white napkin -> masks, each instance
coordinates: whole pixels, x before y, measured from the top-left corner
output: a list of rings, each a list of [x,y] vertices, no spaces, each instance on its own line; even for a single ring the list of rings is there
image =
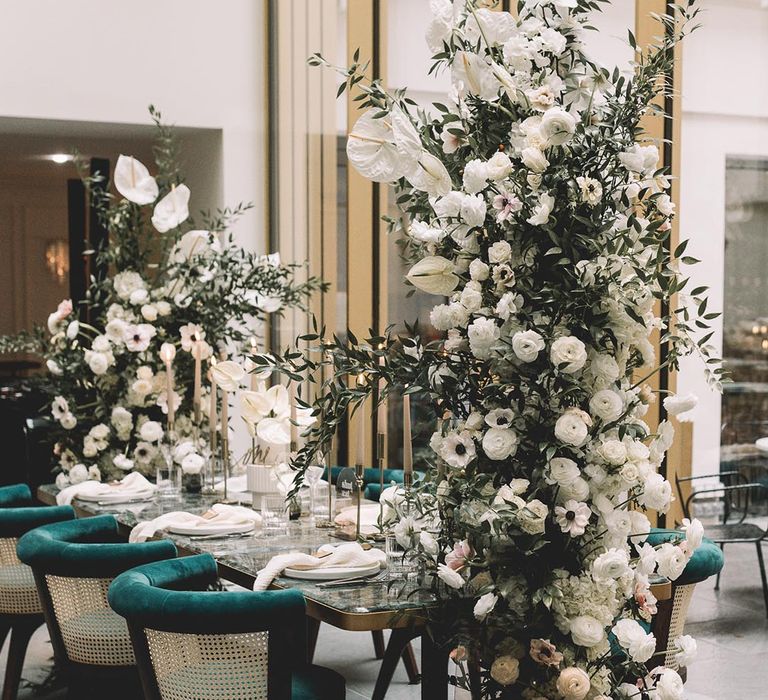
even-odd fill
[[[247,475],[229,477],[227,483],[227,491],[229,492],[238,494],[247,492]],[[215,491],[224,493],[224,481],[222,480],[215,483]]]
[[[139,472],[132,472],[124,477],[117,485],[91,480],[86,481],[67,487],[59,492],[56,497],[57,505],[69,505],[73,499],[82,495],[97,496],[106,496],[118,493],[128,499],[148,498],[153,496],[156,490],[156,486],[150,482]]]
[[[351,542],[336,546],[327,544],[322,546],[318,549],[318,554],[329,554],[323,558],[300,552],[294,552],[275,556],[269,562],[264,569],[258,572],[253,588],[254,591],[266,590],[274,580],[287,568],[298,565],[316,568],[322,568],[342,566],[361,567],[377,563],[383,567],[386,562],[386,556],[383,551],[374,548],[367,551],[357,542]]]
[[[208,518],[183,511],[177,511],[164,514],[152,520],[138,523],[131,531],[128,542],[143,542],[152,537],[159,531],[174,525],[189,527],[209,527],[213,524],[218,525],[228,524],[233,525],[251,524],[255,527],[261,526],[261,516],[249,508],[220,504],[215,504],[209,509],[217,514],[214,518]]]
[[[379,504],[366,503],[361,505],[360,530],[362,534],[369,535],[380,532],[379,524],[379,520],[381,509]],[[335,517],[334,522],[340,526],[355,526],[357,521],[357,505],[342,509]],[[387,514],[385,508],[385,521]]]

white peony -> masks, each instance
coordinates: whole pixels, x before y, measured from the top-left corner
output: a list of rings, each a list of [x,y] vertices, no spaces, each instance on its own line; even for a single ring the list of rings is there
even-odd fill
[[[463,198],[461,206],[461,218],[468,227],[473,228],[482,226],[485,221],[487,209],[487,204],[480,193],[475,195],[467,195]]]
[[[475,159],[465,163],[463,174],[463,189],[471,195],[480,192],[486,187],[489,176],[489,171],[487,163],[479,159]]]
[[[603,459],[610,464],[615,466],[619,466],[625,463],[627,459],[627,451],[626,447],[621,441],[614,439],[608,439],[601,444],[598,450]]]
[[[537,359],[539,352],[544,349],[545,345],[543,337],[535,331],[531,330],[526,330],[514,334],[512,338],[512,348],[515,355],[519,360],[526,363],[533,362]]]
[[[191,452],[184,457],[181,462],[181,468],[184,474],[199,474],[205,465],[205,458],[195,452]]]
[[[586,348],[583,342],[574,336],[563,336],[554,341],[550,349],[550,358],[553,365],[562,371],[568,373],[574,373],[580,370],[586,364],[587,358]]]
[[[482,445],[485,453],[488,458],[495,461],[504,460],[515,454],[517,450],[518,438],[514,430],[506,428],[489,428],[483,437]]]

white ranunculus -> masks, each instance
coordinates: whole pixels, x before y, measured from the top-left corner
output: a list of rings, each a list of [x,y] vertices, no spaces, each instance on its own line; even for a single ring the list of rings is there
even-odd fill
[[[463,588],[465,581],[460,573],[450,568],[444,564],[438,564],[437,573],[438,578],[451,588],[458,589]]]
[[[483,437],[482,445],[485,453],[488,458],[495,461],[504,460],[516,453],[518,442],[518,437],[514,430],[507,428],[489,428]]]
[[[531,330],[516,332],[512,338],[512,349],[518,359],[525,363],[533,362],[537,359],[540,351],[544,349],[545,345],[543,337],[535,331]]]
[[[576,124],[575,118],[568,112],[560,107],[552,107],[543,113],[539,129],[543,141],[549,145],[554,146],[562,145],[570,140],[575,132]]]
[[[219,387],[228,392],[235,392],[239,387],[240,383],[246,374],[245,370],[239,363],[229,360],[225,360],[212,365],[210,371],[213,379]]]
[[[68,474],[70,481],[73,485],[81,483],[88,480],[88,468],[83,464],[75,464],[70,470]]]
[[[642,493],[638,497],[639,503],[645,507],[665,513],[668,509],[671,502],[672,493],[670,484],[664,477],[657,473],[652,473],[646,478]]]
[[[193,452],[186,455],[181,462],[181,468],[183,473],[188,474],[199,474],[202,470],[205,464],[205,458],[196,453]]]
[[[151,220],[154,227],[160,233],[165,233],[175,228],[185,221],[189,216],[189,210],[188,206],[190,195],[190,190],[184,183],[176,186],[161,199],[155,206]]]
[[[155,178],[150,175],[148,169],[139,161],[132,156],[126,156],[121,154],[116,162],[113,181],[116,189],[124,198],[136,204],[145,205],[154,202],[158,195],[158,186]]]
[[[557,439],[564,443],[578,447],[584,444],[589,434],[588,426],[583,418],[582,411],[578,410],[568,409],[556,422],[554,432]]]
[[[428,293],[442,296],[446,296],[456,289],[459,279],[454,270],[454,263],[440,256],[427,256],[412,266],[406,276],[410,283],[416,288]]]
[[[473,612],[474,616],[477,620],[482,622],[493,609],[498,600],[498,596],[491,592],[481,595],[474,607]]]
[[[408,181],[414,188],[425,192],[431,197],[444,196],[452,190],[452,183],[450,175],[442,162],[436,157],[425,150],[421,152],[415,164],[409,169],[405,176]]]
[[[555,340],[552,344],[550,351],[550,358],[553,365],[562,371],[568,373],[574,373],[583,368],[587,360],[587,355],[586,348],[583,342],[574,336],[563,336]]]
[[[490,270],[489,266],[484,262],[478,258],[476,258],[470,263],[469,268],[470,278],[475,281],[483,281],[489,278]]]
[[[675,670],[668,668],[663,668],[655,672],[656,678],[654,700],[681,700],[684,696],[684,685],[680,676]]]
[[[146,288],[144,281],[140,274],[134,271],[128,270],[116,274],[113,279],[113,286],[119,298],[125,301],[129,300],[132,293],[138,290]]]
[[[592,577],[598,583],[614,580],[631,573],[629,562],[629,557],[626,551],[622,549],[611,548],[599,555],[592,563]]]
[[[685,552],[677,545],[668,542],[663,544],[656,550],[656,557],[659,574],[673,581],[677,579],[683,572],[688,562]]]
[[[559,457],[555,457],[550,460],[549,465],[549,470],[546,479],[548,483],[562,486],[570,483],[580,476],[581,472],[577,464],[571,459]]]
[[[604,626],[598,620],[591,616],[587,615],[583,615],[573,618],[570,622],[570,626],[569,630],[573,640],[576,645],[589,648],[600,644],[606,638]]]
[[[563,700],[584,700],[590,691],[591,686],[590,677],[581,668],[575,667],[569,667],[562,670],[559,675],[556,685],[558,691]]]
[[[682,635],[673,640],[673,647],[676,651],[675,656],[675,660],[679,667],[687,667],[695,660],[698,650],[696,640],[689,635]]]
[[[560,490],[558,494],[558,501],[563,502],[567,500],[585,501],[589,496],[590,491],[588,482],[580,476],[560,486]]]
[[[521,157],[524,165],[530,170],[535,173],[543,173],[549,165],[549,161],[540,149],[532,146],[523,149],[521,153]]]
[[[488,178],[494,181],[504,180],[511,172],[513,168],[511,160],[505,152],[497,151],[487,162],[487,174]]]
[[[487,203],[480,193],[475,195],[466,195],[463,200],[461,206],[461,218],[468,227],[473,228],[482,226],[484,224],[487,210]]]
[[[685,396],[671,395],[666,397],[663,401],[664,408],[670,416],[678,416],[691,410],[698,404],[698,398],[693,394],[689,394]]]
[[[594,417],[599,418],[607,423],[617,420],[623,412],[624,408],[624,402],[621,396],[613,390],[607,389],[603,389],[594,394],[589,403],[590,411]]]
[[[147,421],[142,424],[139,430],[139,434],[142,440],[152,443],[159,441],[162,437],[164,433],[162,425],[156,421]]]
[[[487,185],[487,181],[489,177],[488,166],[486,162],[479,159],[475,159],[465,163],[463,174],[463,187],[465,191],[471,195],[481,192]]]
[[[500,328],[493,319],[481,317],[475,319],[469,326],[467,332],[471,350],[474,356],[479,359],[488,359],[491,355],[492,348],[499,341],[500,335]]]
[[[697,549],[702,544],[704,533],[704,528],[701,522],[695,518],[691,519],[685,518],[682,521],[682,525],[681,529],[685,532],[686,540],[690,549],[691,553]]]
[[[494,243],[488,248],[488,258],[490,263],[493,264],[505,263],[510,260],[512,251],[511,246],[507,241],[502,240]]]
[[[554,207],[555,198],[547,193],[541,193],[539,197],[539,203],[535,208],[532,216],[527,219],[527,222],[533,225],[542,226],[548,223],[550,215]]]

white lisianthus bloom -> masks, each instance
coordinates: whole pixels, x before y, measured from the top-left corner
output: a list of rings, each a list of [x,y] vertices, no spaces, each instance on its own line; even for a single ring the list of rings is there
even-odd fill
[[[523,149],[521,153],[521,157],[524,165],[530,170],[535,173],[543,173],[549,165],[549,161],[541,150],[536,147],[530,146]]]
[[[88,468],[83,464],[75,464],[68,473],[71,484],[78,484],[87,481],[89,477]]]
[[[488,458],[495,461],[504,460],[515,454],[517,450],[518,440],[517,434],[513,430],[506,428],[489,428],[483,437],[482,445],[485,453]]]
[[[689,635],[682,635],[673,640],[673,647],[676,651],[675,656],[675,660],[679,667],[687,667],[695,660],[698,650],[696,640]]]
[[[598,620],[591,616],[587,615],[583,615],[574,618],[570,621],[569,630],[574,643],[579,646],[588,648],[600,644],[606,637],[605,630],[602,624]]]
[[[701,522],[695,518],[691,519],[685,518],[682,521],[682,525],[681,529],[685,532],[686,540],[690,549],[690,553],[692,553],[702,544],[704,533],[704,528]]]
[[[585,420],[585,415],[583,411],[571,408],[558,418],[555,425],[554,432],[557,439],[566,444],[578,447],[584,444],[589,434],[588,424]]]
[[[583,368],[587,360],[587,355],[586,348],[583,342],[574,336],[563,336],[554,341],[550,349],[550,358],[553,365],[562,371],[568,373],[574,373]]]
[[[410,283],[416,288],[428,293],[442,296],[446,296],[456,289],[460,279],[455,273],[455,268],[453,263],[445,258],[438,256],[427,256],[412,266],[406,276]]]
[[[595,559],[592,564],[592,576],[595,582],[599,583],[617,579],[631,573],[629,562],[629,557],[626,551],[622,549],[610,548]]]
[[[639,503],[645,507],[665,513],[670,506],[672,494],[669,482],[657,473],[652,473],[646,478],[642,493],[638,497]]]
[[[693,394],[689,394],[685,396],[671,395],[664,398],[663,404],[667,413],[672,416],[678,416],[691,410],[698,404],[698,398]]]
[[[463,189],[471,195],[481,192],[486,187],[489,176],[489,172],[487,163],[479,159],[475,159],[465,163],[463,175]]]
[[[542,139],[547,145],[554,146],[562,145],[570,140],[575,132],[576,124],[575,118],[567,111],[560,107],[552,107],[542,114],[539,130]]]
[[[554,197],[547,193],[541,193],[539,197],[539,203],[534,209],[533,215],[527,219],[527,222],[533,225],[542,226],[548,223],[550,215],[554,207],[555,201]]]
[[[579,476],[572,480],[560,486],[560,490],[558,494],[558,501],[563,502],[570,499],[578,501],[585,501],[589,496],[590,492],[589,483],[583,478]]]
[[[450,176],[442,161],[425,150],[420,153],[416,162],[404,176],[414,188],[425,192],[431,197],[444,196],[452,190],[452,182]]]
[[[469,326],[467,332],[471,350],[474,356],[479,359],[488,359],[491,355],[492,348],[499,341],[500,335],[500,328],[493,319],[481,317],[475,319]]]
[[[451,588],[458,589],[463,588],[465,581],[460,573],[450,568],[444,564],[438,564],[437,573],[438,578]]]
[[[151,220],[154,227],[160,233],[165,233],[178,226],[189,218],[189,210],[188,206],[190,195],[190,190],[184,183],[176,186],[161,199],[155,206]]]
[[[533,362],[537,359],[540,351],[544,349],[545,345],[545,341],[541,335],[535,331],[531,330],[516,332],[512,338],[512,348],[515,355],[520,361],[528,363]]]
[[[150,175],[148,169],[139,161],[132,156],[126,156],[121,154],[116,162],[113,180],[116,189],[124,198],[135,204],[144,205],[154,202],[158,195],[159,190],[155,178]]]
[[[590,412],[594,417],[599,418],[607,423],[617,420],[623,412],[624,408],[624,402],[621,396],[614,391],[607,389],[603,389],[594,394],[589,403]]]
[[[147,421],[142,424],[139,430],[139,434],[142,440],[151,443],[159,441],[162,437],[164,433],[162,425],[156,421]]]
[[[550,460],[548,473],[546,477],[547,483],[556,484],[563,486],[572,482],[580,476],[580,470],[577,464],[572,460],[567,458],[555,457]]]
[[[474,607],[473,612],[474,616],[477,620],[482,622],[493,609],[498,601],[498,596],[491,592],[481,595]]]
[[[125,301],[130,300],[131,294],[136,291],[145,289],[145,284],[140,274],[134,271],[126,270],[115,275],[113,279],[113,286],[119,298]]]
[[[584,700],[588,694],[591,688],[591,684],[589,676],[581,668],[575,667],[568,667],[561,671],[556,684],[557,689],[563,700]]]
[[[657,548],[656,554],[656,558],[659,574],[673,581],[677,579],[683,572],[688,562],[685,552],[678,546],[667,541]]]
[[[508,263],[511,258],[511,245],[506,241],[497,241],[490,246],[488,250],[488,259],[491,264]]]

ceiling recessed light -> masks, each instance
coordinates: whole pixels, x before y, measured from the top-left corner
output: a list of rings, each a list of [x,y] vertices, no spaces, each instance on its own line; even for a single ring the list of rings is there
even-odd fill
[[[50,160],[57,164],[63,164],[69,162],[73,160],[73,156],[68,154],[60,153],[56,153],[49,156]]]

